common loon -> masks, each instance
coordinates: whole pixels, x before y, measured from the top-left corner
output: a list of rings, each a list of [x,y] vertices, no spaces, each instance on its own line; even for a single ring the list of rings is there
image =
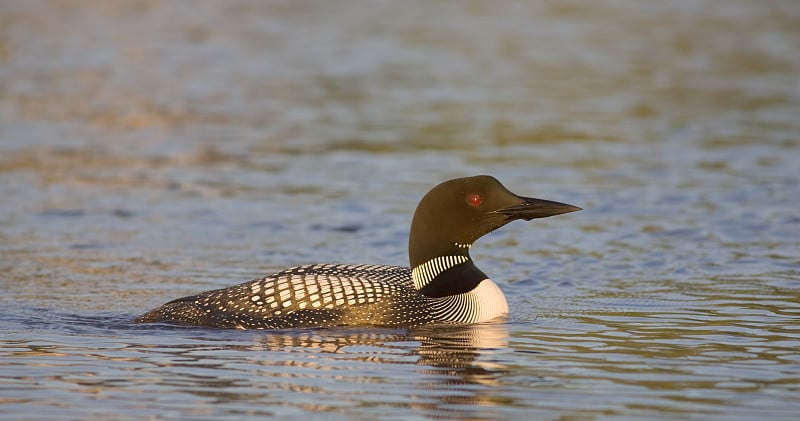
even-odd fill
[[[470,248],[474,241],[514,220],[541,218],[581,210],[576,206],[545,200],[518,196],[508,190],[494,177],[482,175],[445,181],[431,189],[421,200],[413,216],[409,239],[410,268],[396,266],[323,264],[294,267],[275,274],[227,288],[209,291],[171,301],[137,318],[138,323],[160,322],[180,325],[248,329],[275,329],[308,327],[363,326],[409,327],[426,324],[443,323],[470,324],[507,316],[509,307],[502,292],[492,280],[476,267],[469,255]]]

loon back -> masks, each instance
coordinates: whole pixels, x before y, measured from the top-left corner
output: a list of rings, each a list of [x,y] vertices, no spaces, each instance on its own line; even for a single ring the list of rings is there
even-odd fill
[[[391,324],[401,311],[413,312],[408,319],[423,324],[429,321],[429,316],[415,311],[424,307],[424,298],[413,289],[408,268],[388,266],[350,265],[334,265],[322,264],[291,268],[270,276],[222,289],[214,290],[175,300],[140,317],[138,322],[170,322],[175,324],[209,326],[227,328],[258,328],[269,329],[299,327],[324,327],[338,325],[373,325]]]
[[[477,176],[447,181],[435,187],[423,197],[413,218],[409,242],[410,268],[395,266],[321,264],[296,267],[262,278],[227,288],[209,291],[171,301],[137,318],[135,322],[144,323],[161,322],[182,325],[248,329],[268,329],[343,326],[384,326],[407,327],[433,323],[477,323],[504,316],[509,312],[505,297],[497,285],[475,266],[469,255],[469,249],[475,240],[515,219],[532,219],[580,210],[576,207],[560,203],[518,196],[510,192],[493,177]]]
[[[419,293],[413,285],[410,268],[391,266],[322,264],[296,267],[269,276],[227,288],[209,291],[172,301],[139,317],[136,321],[141,323],[162,322],[184,325],[247,329],[269,329],[342,326],[388,326],[407,327],[433,323],[473,323],[489,320],[507,313],[508,309],[500,289],[494,286],[498,296],[484,286],[484,294],[469,292],[446,297],[428,297]],[[479,301],[482,296],[494,301],[494,305],[488,307]]]

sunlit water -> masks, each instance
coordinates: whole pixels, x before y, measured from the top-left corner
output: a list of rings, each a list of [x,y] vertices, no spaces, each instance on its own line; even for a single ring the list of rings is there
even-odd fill
[[[0,417],[11,419],[239,419],[254,416],[384,419],[795,419],[800,410],[800,70],[800,8],[794,1],[560,2],[302,2],[88,2],[81,7],[59,2],[10,1],[0,4]],[[471,256],[505,290],[512,313],[510,322],[453,328],[236,331],[133,325],[132,318],[173,298],[238,283],[293,265],[318,262],[407,264],[406,242],[411,213],[426,190],[443,179],[482,173],[493,174],[514,192],[580,205],[582,212],[531,222],[515,222],[477,242]]]

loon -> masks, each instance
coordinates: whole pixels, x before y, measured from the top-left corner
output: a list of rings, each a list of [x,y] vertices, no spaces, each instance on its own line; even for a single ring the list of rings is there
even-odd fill
[[[136,318],[136,323],[166,323],[176,325],[247,329],[277,329],[346,326],[411,327],[428,324],[473,324],[508,316],[508,306],[504,295],[497,285],[475,265],[468,252],[474,241],[514,220],[528,220],[578,211],[582,208],[558,202],[519,196],[511,192],[492,176],[481,175],[446,181],[432,188],[420,201],[412,219],[408,245],[410,267],[375,265],[317,264],[296,267],[231,287],[209,291],[171,301]]]

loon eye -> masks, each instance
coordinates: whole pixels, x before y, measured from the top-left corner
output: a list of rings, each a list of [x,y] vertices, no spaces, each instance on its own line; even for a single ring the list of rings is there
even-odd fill
[[[476,193],[474,193],[469,196],[468,201],[469,204],[474,207],[480,206],[483,202],[483,199],[481,195]]]

